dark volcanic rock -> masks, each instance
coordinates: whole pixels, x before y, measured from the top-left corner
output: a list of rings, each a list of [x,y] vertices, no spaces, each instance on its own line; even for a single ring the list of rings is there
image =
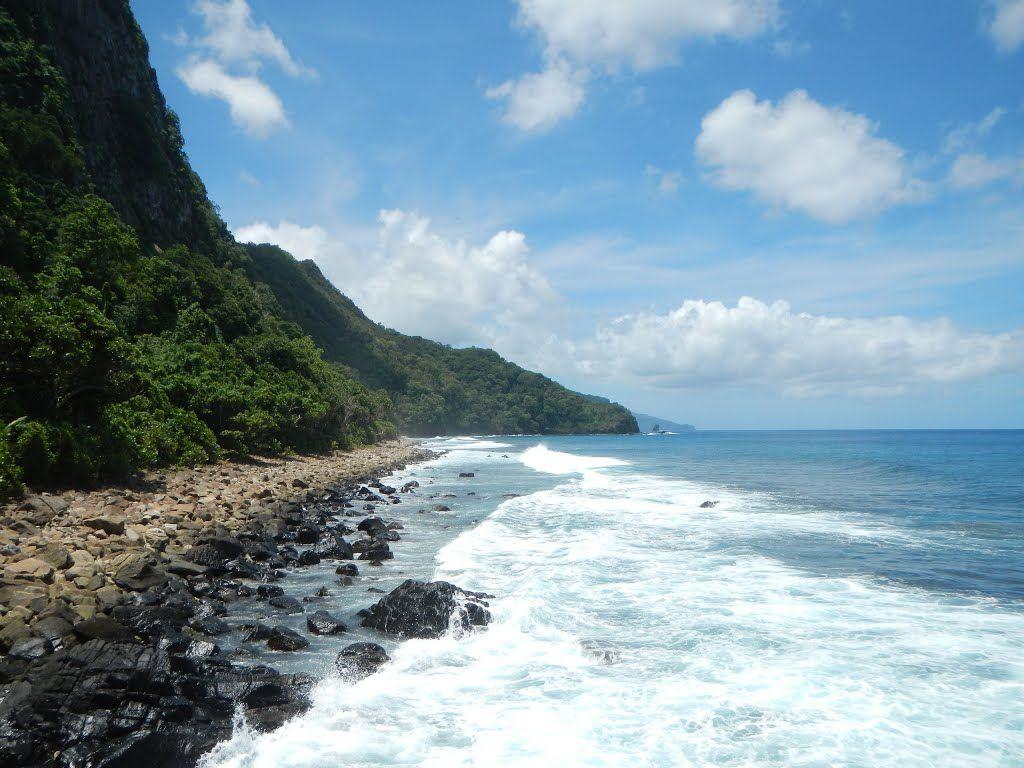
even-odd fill
[[[167,583],[169,577],[166,571],[157,565],[155,561],[145,555],[139,555],[134,557],[118,569],[113,578],[116,584],[126,589],[137,591],[142,591],[161,586]]]
[[[270,634],[267,640],[267,646],[273,650],[284,651],[294,651],[303,649],[309,646],[309,642],[295,631],[283,626],[275,626],[270,630]]]
[[[322,559],[342,559],[351,560],[354,556],[352,545],[339,534],[333,531],[326,531],[313,548],[313,551]]]
[[[473,478],[475,477],[475,473],[473,472],[460,472],[459,475],[460,478]]]
[[[296,561],[299,566],[306,566],[318,564],[321,560],[321,556],[316,552],[312,550],[307,550],[300,553]]]
[[[270,606],[289,613],[303,613],[304,609],[300,601],[295,598],[282,595],[271,597],[268,602]]]
[[[485,606],[488,595],[463,590],[447,582],[441,581],[427,583],[410,579],[406,581],[370,608],[362,623],[366,627],[405,637],[432,638],[438,637],[452,628],[467,630],[473,627],[486,626],[492,616]]]
[[[86,641],[96,639],[112,641],[121,641],[131,639],[131,632],[122,624],[109,616],[99,614],[74,625],[73,630],[78,637]]]
[[[338,654],[335,665],[343,677],[354,680],[362,678],[374,673],[385,663],[390,660],[384,648],[378,644],[366,642],[360,642],[349,645]]]
[[[387,531],[387,526],[385,522],[382,518],[375,516],[364,518],[357,526],[357,530],[362,531],[373,537],[379,534]]]
[[[381,561],[395,558],[386,541],[372,540],[370,545],[359,554],[358,560]]]
[[[326,611],[322,610],[318,610],[307,618],[307,628],[312,634],[321,635],[330,635],[337,634],[347,631],[346,625],[338,619]]]
[[[306,523],[299,527],[296,532],[295,541],[300,544],[314,544],[319,538],[320,532],[317,526],[310,523]]]
[[[0,705],[0,767],[5,768],[40,766],[119,768],[141,765],[163,768],[192,765],[205,751],[232,734],[232,716],[238,705],[245,709],[249,721],[266,730],[307,709],[309,680],[303,677],[283,676],[265,667],[233,667],[215,652],[172,652],[143,645],[94,639],[31,663],[19,681],[11,685]]]
[[[700,508],[714,508],[720,502],[716,501],[712,501],[708,500],[700,504]]]

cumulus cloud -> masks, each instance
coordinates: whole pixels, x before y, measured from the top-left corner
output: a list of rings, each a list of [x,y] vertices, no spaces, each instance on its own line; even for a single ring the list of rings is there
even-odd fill
[[[372,319],[401,331],[456,345],[478,344],[497,347],[506,354],[520,355],[549,334],[559,299],[544,276],[531,265],[525,235],[515,231],[501,231],[479,245],[444,237],[433,230],[430,220],[414,212],[387,210],[379,213],[376,248],[355,250],[339,238],[332,238],[321,226],[304,227],[284,220],[275,226],[261,221],[235,230],[240,241],[276,243],[300,258],[312,258]]]
[[[220,99],[228,105],[232,121],[247,133],[257,137],[266,137],[279,128],[287,127],[289,123],[281,100],[273,90],[256,77],[231,75],[217,62],[210,59],[193,58],[178,67],[177,74],[191,91],[199,95]]]
[[[983,154],[977,153],[959,155],[954,162],[949,175],[949,180],[957,188],[980,188],[996,182],[1011,179],[1019,180],[1024,179],[1024,161],[1008,158],[1000,158],[992,159]]]
[[[742,39],[758,35],[776,24],[779,15],[777,0],[553,0],[518,0],[517,25],[537,34],[543,44],[545,65],[540,72],[527,74],[486,90],[487,98],[508,100],[502,120],[526,132],[539,133],[576,114],[584,101],[586,82],[600,72],[615,72],[627,66],[638,72],[676,63],[679,49],[686,40],[724,38]]]
[[[201,19],[203,33],[192,38],[181,29],[175,39],[176,44],[193,49],[191,56],[177,68],[177,73],[192,92],[224,101],[228,106],[233,122],[250,135],[264,137],[289,125],[281,98],[258,74],[264,61],[273,61],[289,76],[314,76],[315,72],[299,63],[267,24],[256,24],[247,0],[196,0],[192,9]]]
[[[253,71],[260,69],[263,59],[274,61],[283,71],[292,76],[312,75],[316,72],[297,62],[288,49],[267,24],[256,24],[252,16],[252,12],[246,0],[197,0],[192,9],[201,17],[204,33],[190,42],[194,45],[204,50],[225,64],[240,64]]]
[[[998,50],[1004,53],[1012,53],[1024,43],[1024,0],[994,0],[991,17],[986,26],[987,32],[995,43]]]
[[[959,329],[947,319],[921,321],[899,316],[855,319],[795,313],[784,300],[769,304],[747,296],[731,307],[716,301],[689,300],[666,314],[642,313],[623,316],[600,328],[592,338],[568,345],[567,354],[580,374],[665,388],[724,386],[769,386],[792,396],[812,396],[836,393],[873,396],[902,394],[922,384],[946,383],[1024,369],[1024,331],[999,334],[974,333]]]
[[[525,132],[540,133],[548,131],[562,120],[572,116],[578,111],[584,100],[585,73],[572,70],[564,61],[554,61],[540,73],[531,73],[486,90],[487,99],[506,101],[506,106],[502,117],[503,121],[516,127]]]
[[[711,181],[724,188],[749,191],[773,207],[800,211],[816,219],[837,225],[875,213],[891,206],[921,198],[924,186],[911,176],[901,147],[877,135],[877,126],[864,116],[818,103],[802,90],[793,91],[777,104],[767,100],[760,102],[752,91],[744,90],[735,92],[704,117],[695,148],[698,159],[709,169]]]
[[[647,70],[675,62],[680,44],[688,39],[721,37],[746,38],[760,34],[778,22],[777,0],[587,0],[519,0],[518,24],[538,32],[549,56],[565,56],[578,64],[615,69],[625,64],[637,70]]]

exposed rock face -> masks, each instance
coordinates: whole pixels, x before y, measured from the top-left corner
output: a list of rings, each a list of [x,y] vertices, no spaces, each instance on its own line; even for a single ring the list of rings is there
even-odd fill
[[[262,728],[274,727],[308,707],[306,695],[311,679],[280,675],[265,667],[233,668],[210,643],[182,640],[164,648],[120,641],[94,639],[33,663],[0,703],[0,767],[9,768],[48,765],[106,767],[139,765],[172,767],[191,764],[215,743],[230,736],[234,707],[243,706],[250,721]]]
[[[484,626],[489,623],[492,614],[486,609],[488,594],[465,591],[448,582],[440,581],[427,583],[409,579],[404,582],[370,608],[362,622],[363,626],[404,637],[427,638],[437,638],[452,628],[470,629]]]

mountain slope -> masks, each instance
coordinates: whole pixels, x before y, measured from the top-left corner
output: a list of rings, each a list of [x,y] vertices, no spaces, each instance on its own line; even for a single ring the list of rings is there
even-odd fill
[[[404,335],[373,322],[325,278],[313,261],[298,261],[274,245],[247,245],[251,259],[247,268],[251,278],[270,287],[287,318],[298,324],[323,349],[327,359],[346,365],[364,385],[386,389],[395,404],[393,416],[401,431],[415,435],[485,433],[636,433],[636,421],[624,406],[570,391],[545,377],[504,360],[495,352],[479,348],[457,349],[422,338]]]

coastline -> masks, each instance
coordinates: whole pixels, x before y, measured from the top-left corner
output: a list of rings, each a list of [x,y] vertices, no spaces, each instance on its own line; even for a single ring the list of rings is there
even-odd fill
[[[234,601],[266,601],[266,615],[304,611],[273,584],[294,569],[328,560],[376,562],[393,556],[386,542],[399,536],[387,527],[348,528],[342,517],[373,518],[374,504],[399,503],[401,491],[383,486],[376,479],[438,455],[404,438],[348,452],[228,461],[191,469],[150,473],[126,486],[28,496],[0,510],[0,766],[61,765],[116,766],[160,753],[158,765],[191,765],[214,744],[230,736],[236,709],[260,730],[271,730],[308,707],[308,691],[315,680],[307,675],[283,675],[260,664],[239,665],[218,645],[217,638],[237,629],[224,622]],[[246,639],[264,640],[271,649],[287,651],[306,642],[293,630],[256,623]],[[316,611],[309,623],[309,633],[344,631],[332,625],[333,617]],[[351,583],[344,566],[338,568],[340,583]]]

